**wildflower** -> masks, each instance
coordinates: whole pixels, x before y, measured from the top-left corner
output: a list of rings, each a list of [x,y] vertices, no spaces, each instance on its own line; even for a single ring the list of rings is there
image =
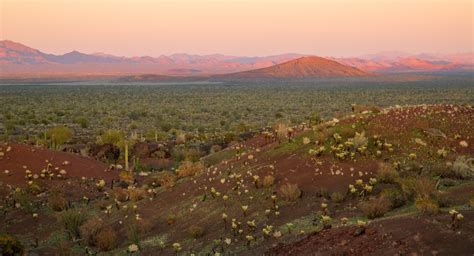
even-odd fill
[[[326,209],[328,206],[326,203],[321,203],[321,208]]]
[[[332,219],[330,216],[326,215],[322,215],[321,217],[321,221],[325,224],[329,223]]]
[[[248,205],[244,205],[241,207],[243,212],[244,216],[246,216],[246,213],[248,209]]]
[[[224,242],[228,245],[230,245],[232,241],[230,238],[225,238]]]
[[[268,215],[272,212],[271,211],[270,209],[266,209],[265,211],[265,215],[269,216]]]
[[[280,238],[282,235],[281,231],[275,231],[273,234],[274,237],[276,238]]]
[[[181,244],[179,243],[173,243],[172,247],[173,247],[176,252],[177,252],[181,251],[182,247],[181,249]]]
[[[358,179],[354,182],[356,182],[356,185],[363,185],[363,180],[362,179]]]
[[[226,220],[228,216],[226,215],[228,214],[224,213],[222,215],[222,219]]]
[[[369,180],[369,184],[374,185],[377,183],[377,179],[375,178],[370,178]]]
[[[341,222],[343,225],[347,224],[348,220],[348,218],[344,217],[342,219],[341,217]]]
[[[469,146],[467,142],[464,140],[462,141],[460,141],[459,144],[461,147],[467,148]]]
[[[33,213],[32,216],[33,218],[37,218],[38,217],[38,213]]]
[[[306,145],[310,143],[311,142],[309,138],[308,137],[304,137],[303,140],[303,144]]]
[[[366,222],[361,220],[357,220],[357,225],[360,227],[362,227],[366,225],[368,223]]]
[[[99,183],[96,183],[96,188],[97,186],[98,190],[102,190],[105,186],[106,184],[105,180],[102,179],[97,182]]]
[[[364,190],[370,193],[373,189],[373,186],[365,184],[367,185],[364,186]]]
[[[247,224],[250,229],[253,230],[257,227],[256,226],[255,220],[251,220],[253,221],[247,221]]]
[[[128,252],[130,253],[134,253],[138,251],[139,249],[138,245],[134,244],[132,244],[128,246]]]

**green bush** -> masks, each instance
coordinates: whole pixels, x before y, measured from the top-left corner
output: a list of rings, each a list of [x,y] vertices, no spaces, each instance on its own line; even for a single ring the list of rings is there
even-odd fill
[[[53,147],[57,147],[62,145],[72,139],[73,135],[73,131],[70,129],[66,127],[62,126],[57,126],[59,127],[54,127],[49,129],[46,133],[47,137],[51,140],[52,144]]]

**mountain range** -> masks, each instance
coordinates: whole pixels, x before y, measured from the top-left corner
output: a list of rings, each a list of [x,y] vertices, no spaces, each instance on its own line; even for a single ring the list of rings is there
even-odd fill
[[[137,57],[123,57],[100,53],[87,54],[75,51],[60,55],[49,54],[13,41],[5,40],[0,42],[0,77],[33,77],[56,76],[123,76],[149,74],[164,76],[205,76],[225,74],[229,76],[255,77],[259,76],[268,77],[300,77],[357,76],[371,72],[398,72],[431,71],[474,70],[474,53],[445,55],[439,54],[420,54],[416,55],[399,52],[388,52],[351,58],[316,57],[306,58],[304,54],[285,54],[261,57],[232,56],[219,54],[207,55],[175,54],[167,56],[163,55],[158,57],[143,56]]]

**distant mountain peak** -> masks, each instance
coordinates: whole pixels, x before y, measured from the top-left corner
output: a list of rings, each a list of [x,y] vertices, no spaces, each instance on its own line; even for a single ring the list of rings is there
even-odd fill
[[[231,77],[254,78],[309,78],[332,77],[350,77],[369,76],[370,74],[354,67],[344,65],[336,61],[316,56],[306,56],[279,64],[270,67],[253,70],[230,74]]]

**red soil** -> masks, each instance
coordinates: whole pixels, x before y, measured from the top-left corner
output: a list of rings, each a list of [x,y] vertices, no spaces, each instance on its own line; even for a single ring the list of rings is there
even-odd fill
[[[327,230],[312,234],[297,242],[286,245],[281,244],[267,252],[268,255],[471,255],[473,252],[474,236],[474,211],[470,210],[463,212],[465,219],[460,228],[454,231],[449,228],[450,218],[449,214],[439,215],[435,217],[405,217],[376,221],[368,225],[365,234],[356,237],[354,233],[357,227],[344,227]]]
[[[53,165],[50,167],[56,175],[62,169],[66,170],[68,177],[81,177],[101,179],[108,181],[114,178],[117,178],[117,174],[112,172],[106,172],[107,165],[92,159],[73,154],[44,149],[21,144],[4,144],[0,146],[0,152],[4,152],[4,156],[0,157],[0,181],[4,183],[17,186],[26,184],[25,171],[29,170],[34,174],[40,174],[42,170],[46,168],[49,162]],[[7,152],[7,147],[11,147],[11,151]],[[70,164],[64,165],[66,160]],[[57,166],[60,170],[54,170]],[[4,173],[7,169],[9,174]]]

